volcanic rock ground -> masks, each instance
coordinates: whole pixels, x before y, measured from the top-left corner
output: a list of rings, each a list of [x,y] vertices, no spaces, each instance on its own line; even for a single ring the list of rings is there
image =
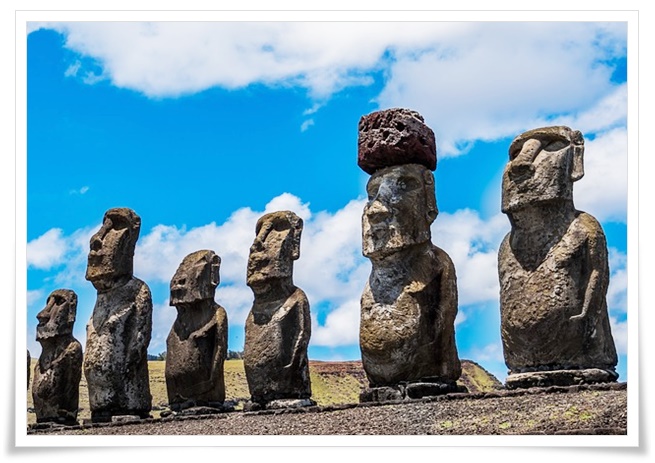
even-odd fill
[[[619,435],[627,433],[627,383],[613,383],[582,386],[538,388],[527,390],[501,390],[483,393],[455,394],[409,402],[379,404],[375,405],[352,404],[281,411],[249,412],[237,411],[218,415],[151,419],[133,423],[100,424],[72,427],[44,428],[32,427],[27,434],[106,435],[350,435],[505,435],[608,434]]]

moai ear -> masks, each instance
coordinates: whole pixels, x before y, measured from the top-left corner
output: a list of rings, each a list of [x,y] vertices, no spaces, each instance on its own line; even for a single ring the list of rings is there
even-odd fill
[[[220,268],[221,260],[218,255],[214,254],[211,260],[211,268],[210,272],[211,278],[211,286],[217,287],[220,283]]]
[[[571,180],[574,182],[580,179],[584,176],[584,161],[583,157],[584,153],[584,139],[580,131],[573,131],[571,135],[571,142],[573,151],[572,158]]]
[[[434,176],[432,172],[426,169],[423,174],[424,183],[425,187],[426,207],[426,215],[428,220],[430,224],[435,220],[438,214],[438,208],[436,202],[436,197]]]
[[[297,220],[290,220],[291,225],[292,241],[292,259],[297,260],[300,255],[300,246],[301,236],[303,228],[303,220],[299,217],[296,216]]]
[[[76,311],[78,300],[77,294],[73,291],[71,289],[68,298],[69,307],[68,316],[68,321],[71,325],[75,323],[76,317]]]

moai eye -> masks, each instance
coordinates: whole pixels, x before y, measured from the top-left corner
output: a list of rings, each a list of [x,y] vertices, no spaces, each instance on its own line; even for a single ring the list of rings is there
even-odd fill
[[[545,142],[542,149],[546,151],[553,152],[558,151],[567,147],[569,144],[567,141],[559,139],[555,139],[557,140],[552,140]]]

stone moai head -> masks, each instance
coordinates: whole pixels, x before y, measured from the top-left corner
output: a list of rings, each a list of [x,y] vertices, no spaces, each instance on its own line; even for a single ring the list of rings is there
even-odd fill
[[[280,211],[267,214],[261,217],[256,224],[256,236],[250,250],[247,272],[247,283],[250,287],[273,280],[291,279],[293,271],[293,261],[298,259],[300,254],[300,242],[303,225],[303,220],[291,211]]]
[[[99,231],[93,235],[90,241],[90,249],[86,274],[86,279],[92,282],[97,289],[103,289],[122,277],[133,277],[133,259],[135,248],[139,235],[141,223],[141,219],[133,210],[126,208],[114,208],[107,211],[104,216],[103,223]]]
[[[413,245],[429,241],[431,237],[430,226],[437,216],[438,212],[436,201],[434,176],[431,171],[436,169],[436,143],[434,134],[417,112],[405,109],[391,109],[372,113],[362,117],[359,124],[358,165],[366,172],[372,175],[367,185],[368,202],[364,209],[362,221],[364,256],[371,258],[382,258]]]
[[[509,161],[503,174],[502,209],[503,213],[512,213],[526,207],[562,202],[572,202],[573,183],[583,177],[584,173],[583,163],[584,139],[580,132],[561,125],[534,129],[523,133],[514,139],[509,148]]]
[[[220,278],[219,274],[221,261],[220,257],[210,250],[202,250],[190,254],[184,258],[172,279],[170,285],[170,306],[188,305],[205,300],[214,300],[215,291],[220,282]]]
[[[77,296],[74,291],[65,289],[59,289],[52,292],[48,297],[46,307],[37,314],[38,323],[36,333],[36,340],[41,341],[48,340],[59,336],[72,335],[74,322],[76,318]]]

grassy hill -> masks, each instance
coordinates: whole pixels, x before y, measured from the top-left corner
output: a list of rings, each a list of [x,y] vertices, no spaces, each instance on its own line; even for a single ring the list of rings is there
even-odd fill
[[[357,403],[360,391],[369,385],[360,361],[334,362],[310,361],[310,373],[312,389],[312,397],[320,406],[350,403]],[[248,389],[242,360],[227,360],[224,365],[226,388],[226,400],[233,400],[238,403],[237,408],[241,407],[244,401],[248,399],[250,395]],[[484,392],[502,388],[502,384],[492,375],[475,362],[462,360],[462,376],[458,382],[468,388],[469,392]],[[167,407],[168,401],[165,380],[165,361],[149,361],[150,387],[153,398],[153,416],[158,417],[162,408]],[[88,388],[83,374],[80,386],[80,410],[78,414],[78,421],[91,417],[88,402]],[[28,423],[36,423],[36,417],[31,408],[33,407],[31,387],[28,391]],[[37,360],[32,359],[32,371]]]

